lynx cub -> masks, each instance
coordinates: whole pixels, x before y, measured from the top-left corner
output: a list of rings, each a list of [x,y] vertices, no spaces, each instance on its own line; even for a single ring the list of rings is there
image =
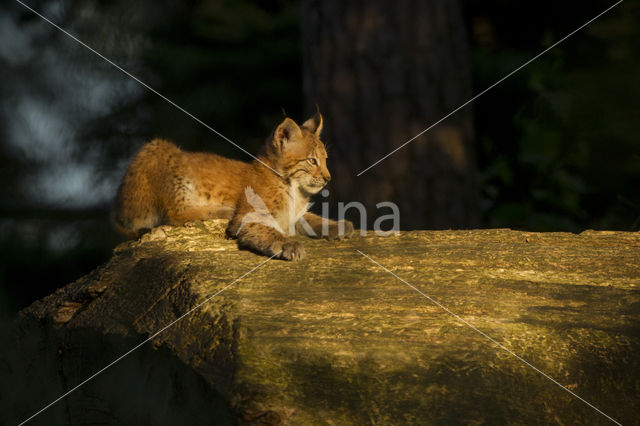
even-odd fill
[[[347,221],[340,223],[305,211],[310,197],[321,190],[331,178],[326,165],[327,152],[319,137],[322,127],[322,116],[318,113],[300,126],[288,117],[277,126],[258,158],[265,164],[258,161],[248,163],[232,160],[213,154],[184,152],[168,141],[156,139],[143,146],[129,166],[118,191],[113,212],[114,227],[127,238],[134,238],[160,224],[181,225],[187,221],[220,218],[230,219],[226,233],[229,238],[237,238],[239,246],[267,256],[275,255],[285,260],[300,260],[306,255],[302,244],[289,238],[287,230],[310,236],[322,236],[329,239],[347,237],[353,233],[353,225]]]

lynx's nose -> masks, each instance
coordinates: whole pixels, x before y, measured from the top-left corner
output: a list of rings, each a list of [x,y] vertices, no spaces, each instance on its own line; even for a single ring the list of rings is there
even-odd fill
[[[325,183],[327,183],[331,181],[331,174],[330,176],[329,172],[325,172],[327,173],[323,174],[323,177],[325,181]]]

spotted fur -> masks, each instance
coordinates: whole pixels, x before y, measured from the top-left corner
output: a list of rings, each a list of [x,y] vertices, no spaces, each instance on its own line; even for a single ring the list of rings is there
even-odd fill
[[[299,126],[288,117],[278,125],[268,140],[258,161],[247,163],[228,159],[214,154],[185,152],[166,140],[156,139],[143,146],[128,168],[118,191],[113,211],[113,222],[116,229],[127,238],[134,238],[154,227],[163,224],[180,225],[188,221],[221,218],[230,219],[226,236],[238,239],[239,246],[268,256],[276,255],[286,260],[298,260],[306,256],[302,244],[290,238],[286,230],[293,229],[298,233],[310,236],[322,236],[323,218],[305,211],[311,196],[321,190],[331,178],[326,162],[327,156],[325,147],[320,138],[322,127],[322,117],[319,113]],[[242,223],[245,216],[256,212],[245,196],[245,188],[249,188],[259,196],[284,233],[262,223]],[[344,222],[345,235],[338,234],[338,222],[329,220],[325,227],[328,231],[326,238],[340,238],[353,234],[353,226],[349,221]],[[303,226],[303,221],[297,220],[301,214],[309,227]]]

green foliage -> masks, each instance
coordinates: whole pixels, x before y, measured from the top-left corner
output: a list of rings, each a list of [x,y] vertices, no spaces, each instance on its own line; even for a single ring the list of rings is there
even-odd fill
[[[485,217],[486,225],[546,231],[556,230],[579,231],[587,228],[631,230],[640,230],[640,138],[640,109],[637,99],[640,70],[640,33],[634,24],[639,16],[638,7],[629,7],[604,16],[585,31],[557,47],[496,88],[494,92],[475,104],[479,144]],[[477,46],[473,55],[476,74],[476,83],[480,90],[495,81],[569,32],[571,27],[560,30],[547,29],[540,33],[540,42],[527,49],[503,49],[492,52]]]

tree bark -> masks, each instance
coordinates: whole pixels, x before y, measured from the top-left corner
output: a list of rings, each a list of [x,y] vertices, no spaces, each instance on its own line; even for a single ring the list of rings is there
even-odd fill
[[[7,332],[0,351],[0,424],[17,424],[147,338],[153,339],[39,416],[33,424],[363,424],[605,424],[606,418],[504,350],[512,351],[623,424],[637,423],[640,406],[637,391],[640,385],[640,294],[637,287],[640,274],[640,234],[619,232],[551,233],[544,234],[499,230],[404,232],[387,239],[370,234],[340,242],[302,239],[309,257],[300,262],[270,261],[249,252],[238,250],[234,241],[224,239],[225,221],[210,221],[176,228],[161,226],[139,240],[119,245],[109,263],[23,310],[19,335],[12,340]],[[409,286],[357,252],[357,248],[415,287]],[[469,324],[491,337],[494,341],[472,329]]]
[[[444,0],[391,2],[382,0],[370,1],[304,0],[301,12],[303,40],[304,88],[310,110],[318,105],[325,118],[324,138],[330,145],[330,166],[335,179],[332,188],[333,201],[362,201],[371,213],[380,201],[393,201],[400,207],[402,228],[442,229],[475,227],[480,223],[471,111],[468,107],[460,111],[376,166],[357,178],[357,174],[471,98],[470,69],[465,31],[458,1]]]

